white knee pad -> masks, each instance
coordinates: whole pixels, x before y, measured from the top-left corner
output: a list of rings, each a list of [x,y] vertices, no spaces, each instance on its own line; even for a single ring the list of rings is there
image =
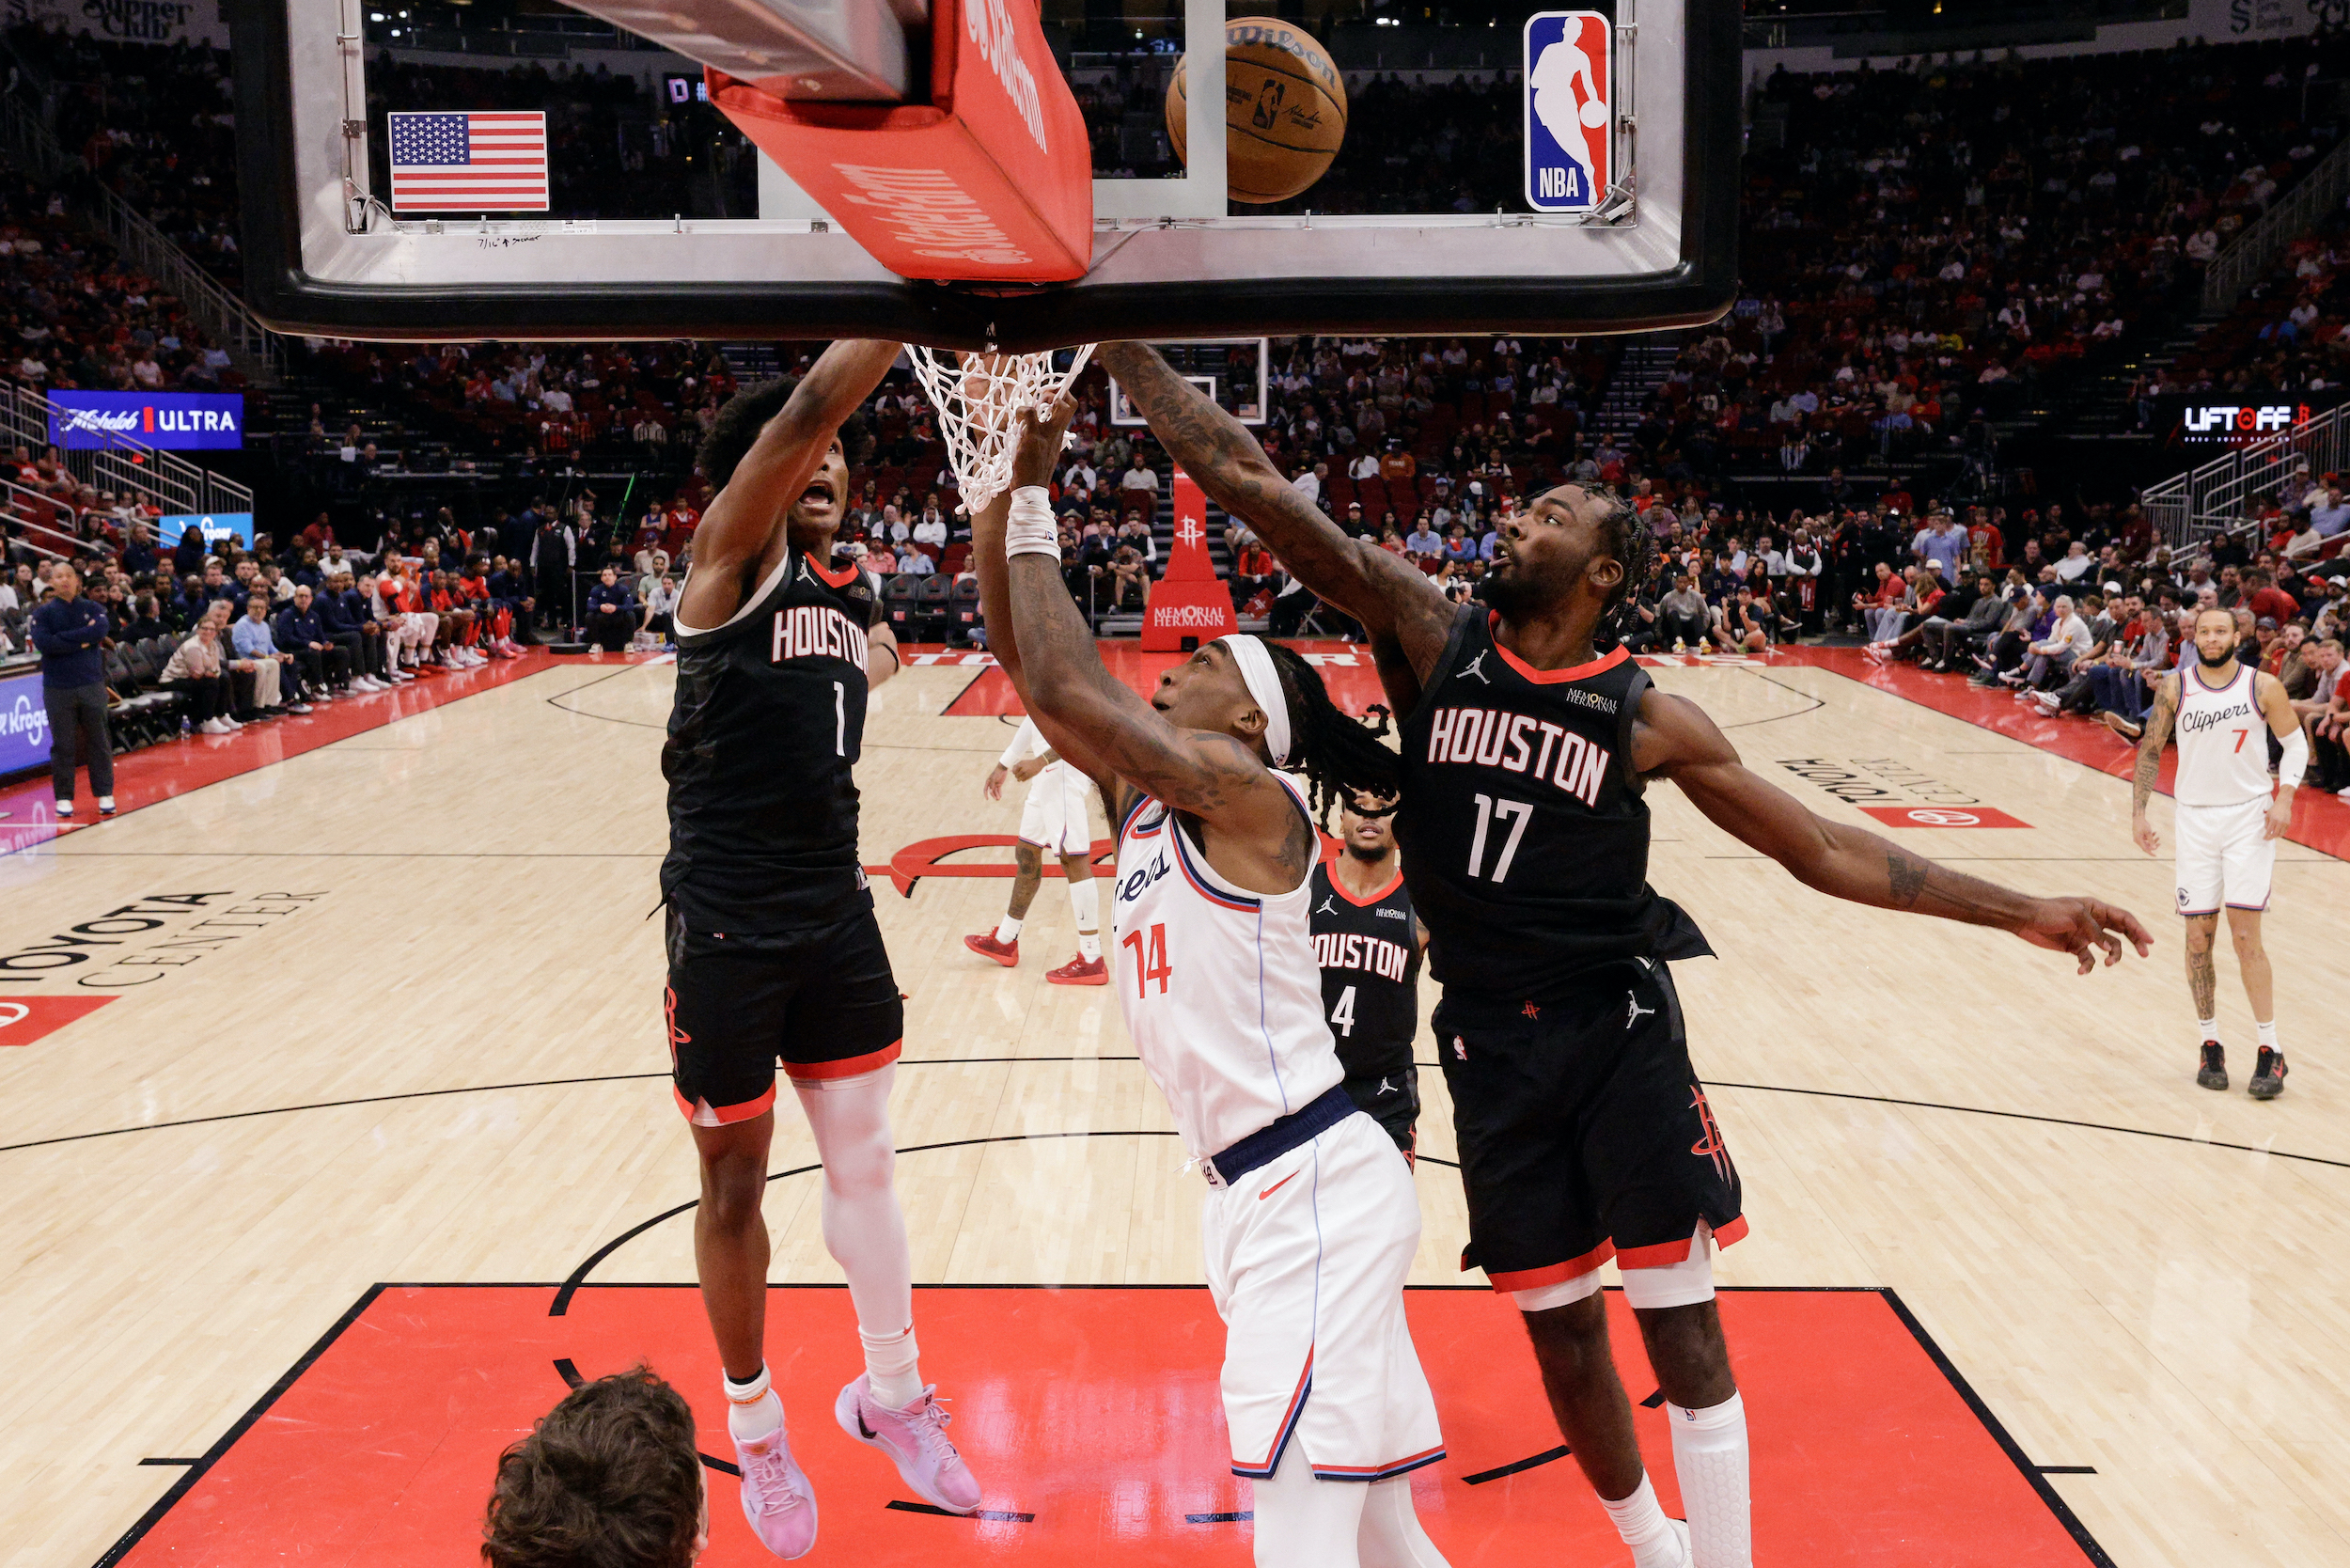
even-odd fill
[[[1712,1233],[1708,1226],[1700,1220],[1692,1238],[1686,1258],[1680,1262],[1660,1266],[1622,1269],[1622,1276],[1627,1304],[1637,1309],[1653,1309],[1692,1305],[1713,1299],[1716,1294],[1711,1268]]]
[[[1522,1312],[1532,1312],[1559,1308],[1589,1297],[1602,1290],[1603,1278],[1598,1269],[1594,1268],[1583,1274],[1560,1282],[1510,1293],[1513,1303]]]

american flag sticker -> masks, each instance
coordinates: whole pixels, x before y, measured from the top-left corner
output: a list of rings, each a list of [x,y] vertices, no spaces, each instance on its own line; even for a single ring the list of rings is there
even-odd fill
[[[393,209],[397,212],[488,212],[547,211],[549,200],[546,129],[543,112],[433,112],[387,115]]]

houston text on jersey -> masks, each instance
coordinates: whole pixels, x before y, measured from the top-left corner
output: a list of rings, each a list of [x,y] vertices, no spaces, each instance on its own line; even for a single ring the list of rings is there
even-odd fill
[[[1429,762],[1470,763],[1544,779],[1588,805],[1595,808],[1608,772],[1612,752],[1560,726],[1525,713],[1470,706],[1439,708],[1433,716],[1427,757]]]

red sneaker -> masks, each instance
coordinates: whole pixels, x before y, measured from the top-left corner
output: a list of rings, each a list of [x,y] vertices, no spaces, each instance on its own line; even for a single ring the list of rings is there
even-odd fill
[[[967,948],[1008,967],[1015,967],[1018,963],[1018,941],[1016,937],[1009,944],[1000,943],[991,931],[983,933],[965,935],[964,940]]]
[[[1099,958],[1088,960],[1079,955],[1059,968],[1049,970],[1045,977],[1048,982],[1056,984],[1103,986],[1107,984],[1105,960]]]

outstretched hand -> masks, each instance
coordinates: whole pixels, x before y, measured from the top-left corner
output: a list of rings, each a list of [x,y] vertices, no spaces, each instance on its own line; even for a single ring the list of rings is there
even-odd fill
[[[1058,464],[1077,405],[1064,393],[1045,411],[1026,405],[1017,411],[1010,475],[1010,489],[1049,484]]]
[[[2097,955],[2102,950],[2106,965],[2120,962],[2124,937],[2142,959],[2152,953],[2152,939],[2138,919],[2127,911],[2090,898],[2064,897],[2034,901],[2025,920],[2013,928],[2016,934],[2036,947],[2071,953],[2078,959],[2078,974],[2090,974],[2097,964]]]

